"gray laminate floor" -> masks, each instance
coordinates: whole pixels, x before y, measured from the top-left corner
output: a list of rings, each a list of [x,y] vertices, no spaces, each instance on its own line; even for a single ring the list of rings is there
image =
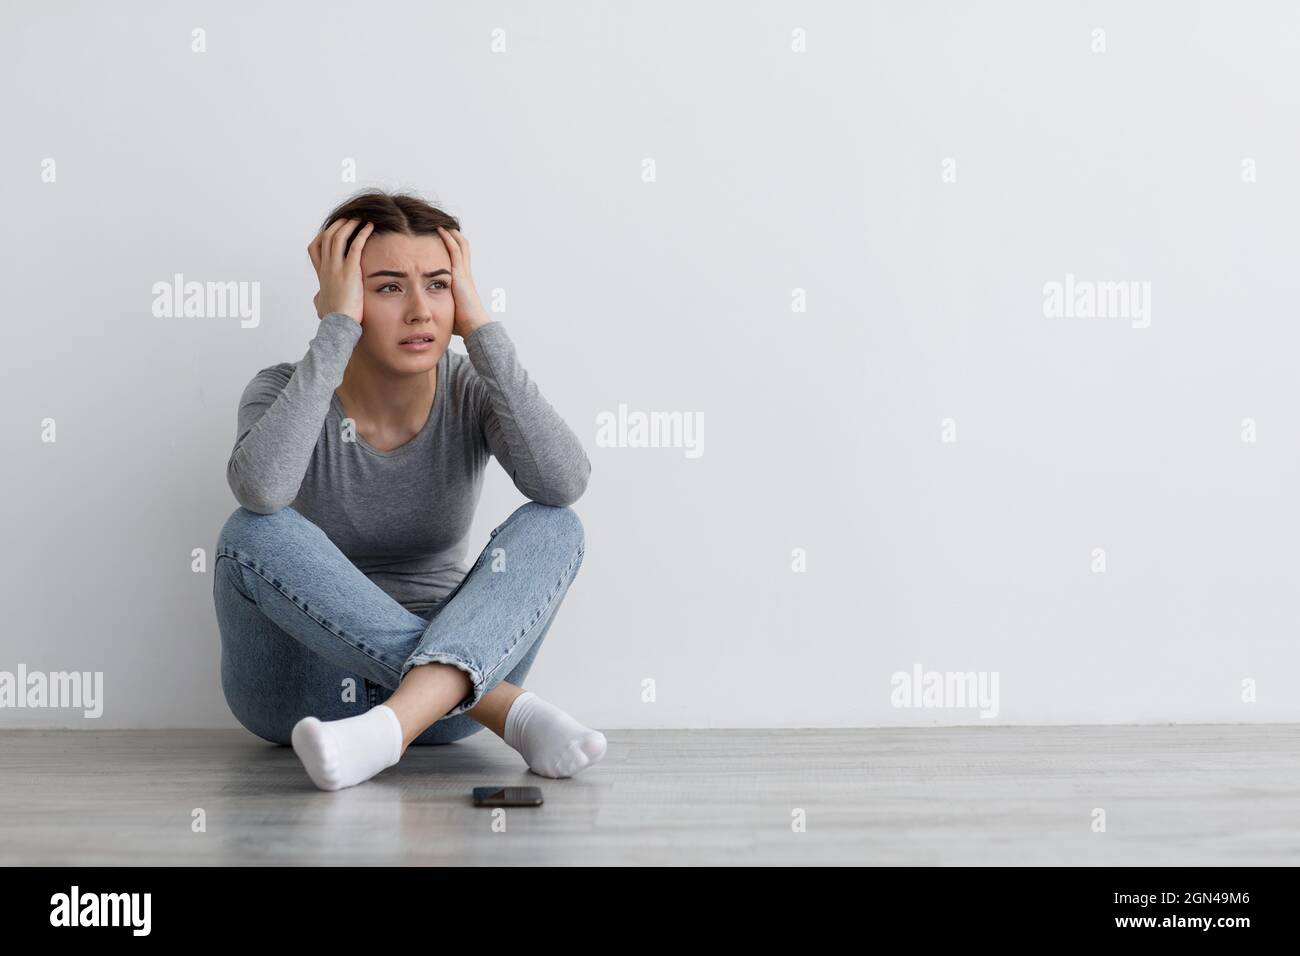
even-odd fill
[[[1300,863],[1300,725],[1167,726],[817,730],[606,731],[610,749],[602,763],[567,781],[528,774],[520,758],[489,731],[444,747],[411,748],[400,764],[356,787],[330,794],[314,789],[292,750],[268,744],[243,731],[0,731],[0,864],[286,864],[947,864],[1215,865]],[[493,811],[471,806],[470,789],[488,784],[536,784],[544,791],[544,807],[506,810],[505,832],[493,832]],[[1092,832],[1093,808],[1105,809],[1105,833]],[[793,829],[797,809],[807,822],[803,833]],[[207,831],[193,831],[199,809]]]

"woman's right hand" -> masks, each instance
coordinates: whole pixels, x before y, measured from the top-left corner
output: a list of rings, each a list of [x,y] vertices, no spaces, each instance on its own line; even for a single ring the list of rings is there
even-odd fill
[[[343,251],[346,239],[359,221],[355,219],[340,219],[318,234],[308,246],[308,251],[318,275],[320,290],[313,299],[320,319],[332,312],[344,313],[361,325],[363,317],[364,291],[360,263],[362,250],[368,237],[373,231],[373,223],[368,223],[358,232],[345,258]]]

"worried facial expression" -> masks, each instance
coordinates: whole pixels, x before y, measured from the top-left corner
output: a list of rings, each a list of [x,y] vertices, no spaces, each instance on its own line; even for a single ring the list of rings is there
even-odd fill
[[[440,236],[411,236],[395,233],[370,236],[361,253],[361,272],[364,291],[362,337],[358,344],[376,363],[404,373],[429,370],[435,366],[451,341],[455,318],[450,255]],[[430,343],[422,345],[403,345],[413,337],[430,338]]]

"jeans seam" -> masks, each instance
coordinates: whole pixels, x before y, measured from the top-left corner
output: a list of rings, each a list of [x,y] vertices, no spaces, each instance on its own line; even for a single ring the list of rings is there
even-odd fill
[[[334,637],[338,638],[351,648],[360,652],[380,665],[400,674],[390,663],[374,655],[365,647],[351,642],[342,634],[333,630],[325,619],[317,618],[304,604],[300,604],[294,596],[279,586],[277,581],[269,577],[253,564],[243,559],[238,552],[228,548],[218,549],[218,557],[225,556],[232,559],[242,568],[246,568],[268,583],[284,596],[307,617]]]
[[[450,652],[436,651],[428,651],[405,662],[399,672],[399,682],[409,671],[407,663],[412,667],[434,662],[464,665],[463,669],[470,673],[472,684],[470,696],[472,703],[458,712],[455,707],[440,719],[444,719],[463,713],[477,705],[483,695],[479,693],[480,688],[484,687],[488,679],[472,662]],[[491,541],[505,524],[504,522],[490,531],[489,540],[471,567],[448,595],[440,600],[429,623],[431,627],[439,612],[456,596],[472,574],[484,563],[491,553]],[[507,658],[515,645],[511,645],[505,654]],[[499,662],[488,674],[494,673],[500,666]],[[458,703],[456,707],[463,706]]]
[[[548,616],[544,613],[555,605],[554,597],[560,593],[565,580],[571,578],[586,552],[580,547],[576,556],[561,575],[555,586],[547,595],[546,602],[541,610],[524,628],[516,639],[507,649],[501,658],[487,673],[484,678],[485,684],[491,680],[526,634],[537,627]]]

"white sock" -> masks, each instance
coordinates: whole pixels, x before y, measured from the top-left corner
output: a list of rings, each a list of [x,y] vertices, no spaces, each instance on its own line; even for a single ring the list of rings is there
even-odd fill
[[[363,782],[398,761],[402,754],[402,728],[396,713],[383,703],[358,716],[324,722],[313,716],[303,717],[294,727],[291,734],[292,745],[313,782],[321,789],[333,791]]]
[[[561,710],[528,690],[513,701],[505,722],[504,740],[522,755],[532,771],[540,775],[555,778],[569,777],[600,760],[606,750],[606,740],[603,734],[585,727]]]

